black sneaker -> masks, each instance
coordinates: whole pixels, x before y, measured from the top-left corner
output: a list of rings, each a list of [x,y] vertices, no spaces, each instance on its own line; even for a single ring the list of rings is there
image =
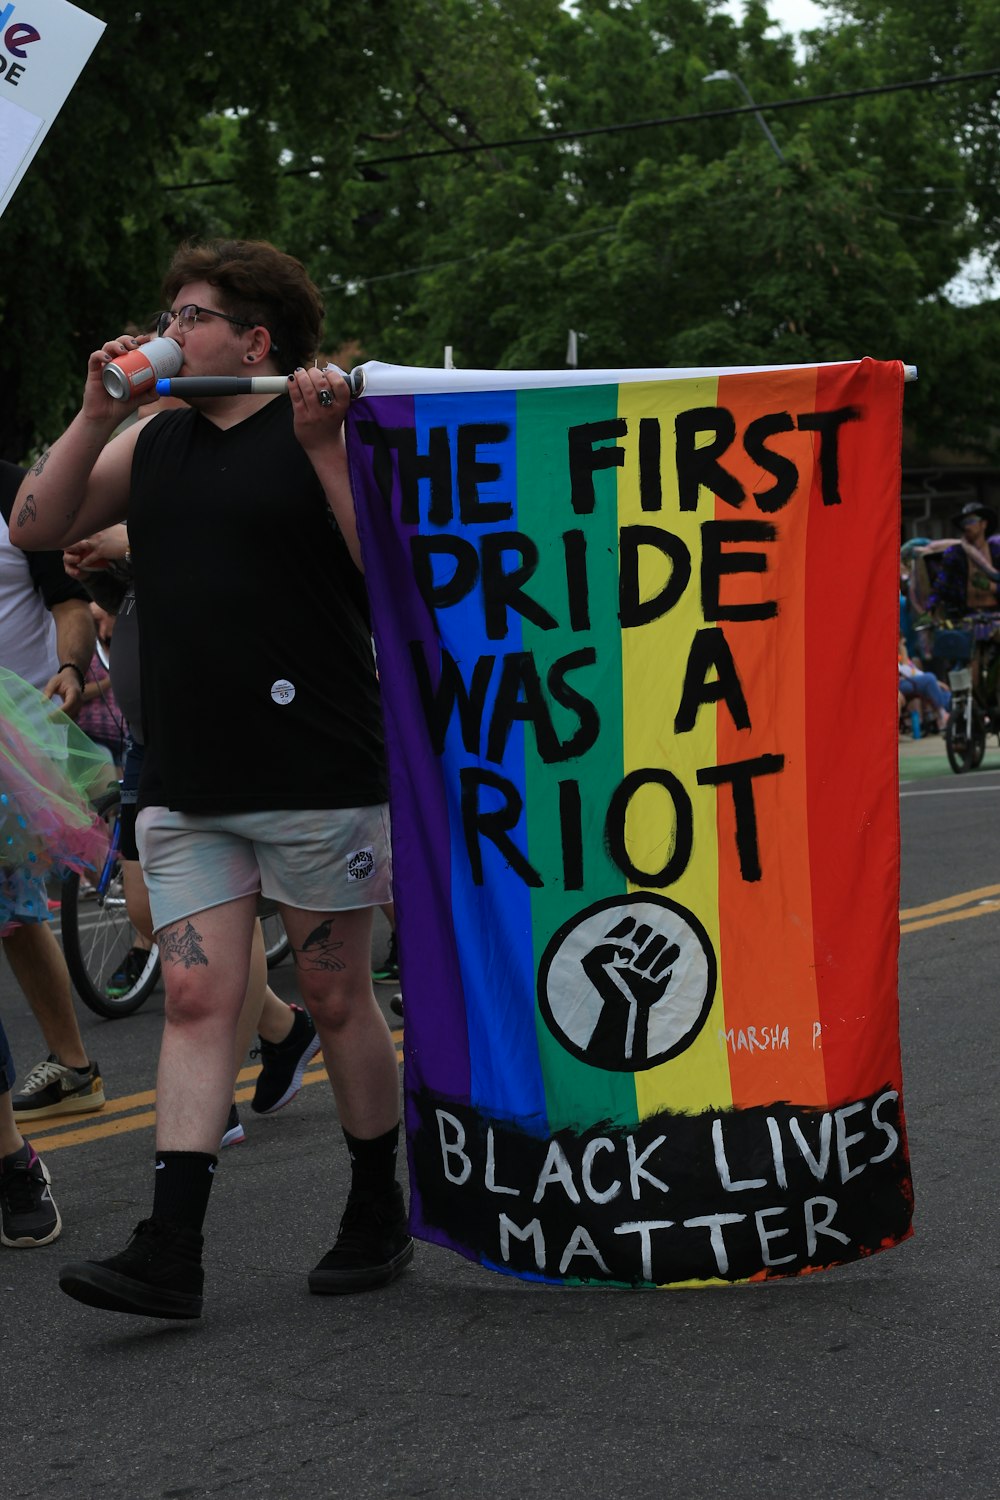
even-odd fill
[[[50,1178],[48,1170],[29,1143],[25,1142],[17,1152],[0,1159],[0,1243],[11,1248],[37,1247],[53,1242],[61,1232],[61,1219],[49,1188]]]
[[[235,1101],[230,1108],[226,1126],[220,1142],[220,1149],[245,1142],[245,1132],[240,1120]]]
[[[132,990],[142,977],[150,958],[149,950],[131,946],[122,961],[105,982],[105,992],[109,998],[115,999],[124,997]]]
[[[303,1074],[308,1064],[320,1049],[320,1040],[311,1017],[303,1008],[293,1004],[291,1008],[293,1015],[292,1029],[281,1043],[272,1043],[258,1037],[259,1046],[251,1053],[251,1057],[261,1056],[261,1068],[251,1105],[252,1111],[263,1114],[275,1112],[291,1101],[301,1088]]]
[[[392,1193],[376,1198],[349,1195],[335,1245],[308,1275],[309,1291],[318,1294],[352,1293],[384,1286],[400,1275],[413,1258],[414,1244],[409,1234],[402,1191],[398,1183],[394,1183]]]
[[[404,1015],[404,1011],[403,998],[401,993],[396,993],[391,999],[389,1003],[389,1007],[393,1014],[402,1019]]]
[[[46,1061],[36,1065],[26,1077],[22,1091],[12,1099],[15,1120],[20,1123],[62,1115],[93,1111],[103,1108],[106,1102],[103,1086],[97,1063],[93,1060],[84,1071],[61,1064],[56,1056],[50,1054]]]
[[[389,945],[385,959],[381,966],[372,970],[372,980],[377,983],[398,983],[399,977],[398,955],[396,934],[394,930],[390,934]]]
[[[59,1287],[73,1298],[88,1305],[114,1311],[164,1318],[192,1319],[201,1316],[204,1273],[201,1265],[202,1235],[151,1217],[139,1223],[123,1252],[106,1260],[77,1262],[62,1266],[59,1275]]]

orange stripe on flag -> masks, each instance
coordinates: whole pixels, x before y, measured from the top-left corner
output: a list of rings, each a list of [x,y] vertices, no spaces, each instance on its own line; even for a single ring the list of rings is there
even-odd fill
[[[717,500],[716,521],[772,525],[775,536],[727,543],[724,551],[734,558],[757,554],[766,558],[767,571],[724,575],[719,592],[722,605],[778,604],[774,618],[721,622],[745,695],[751,728],[740,728],[724,699],[718,704],[717,755],[721,765],[765,757],[783,756],[782,769],[755,776],[752,783],[760,867],[759,879],[747,879],[738,856],[733,789],[719,786],[719,863],[723,990],[726,998],[725,1044],[729,1052],[734,1105],[751,1106],[778,1100],[825,1103],[824,1063],[817,1044],[818,1002],[814,977],[809,850],[804,810],[806,803],[805,683],[809,668],[805,638],[806,594],[805,548],[813,457],[811,434],[795,430],[767,434],[766,449],[796,464],[799,486],[779,509],[768,512],[768,493],[777,483],[765,460],[749,455],[742,444],[749,425],[761,418],[814,410],[816,372],[811,370],[768,377],[725,377],[720,383],[720,404],[736,418],[737,441],[721,461],[741,482],[748,497],[739,511]]]

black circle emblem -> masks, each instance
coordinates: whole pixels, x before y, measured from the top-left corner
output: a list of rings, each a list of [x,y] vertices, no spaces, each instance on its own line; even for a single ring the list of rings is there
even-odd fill
[[[563,924],[549,941],[539,966],[537,986],[540,1008],[546,1024],[563,1047],[580,1060],[608,1071],[627,1072],[643,1071],[679,1055],[691,1045],[707,1019],[715,995],[718,962],[705,928],[688,909],[653,892],[639,892],[628,896],[607,898],[588,907]]]

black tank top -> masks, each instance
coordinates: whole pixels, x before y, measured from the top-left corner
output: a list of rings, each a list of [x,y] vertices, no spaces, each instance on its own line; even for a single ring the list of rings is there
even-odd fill
[[[281,395],[232,428],[221,430],[193,408],[159,414],[142,430],[135,447],[128,526],[140,613],[140,653],[145,756],[139,802],[194,813],[367,806],[383,802],[387,796],[380,706],[363,581],[331,516],[319,480],[293,432],[291,403]]]

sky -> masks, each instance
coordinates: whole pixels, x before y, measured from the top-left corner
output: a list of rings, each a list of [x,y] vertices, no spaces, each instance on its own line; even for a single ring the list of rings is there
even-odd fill
[[[785,31],[793,32],[820,27],[824,24],[824,14],[812,0],[768,0],[768,9],[773,18],[778,21]]]
[[[768,11],[774,21],[778,22],[784,31],[791,33],[822,26],[824,22],[823,11],[811,0],[766,0]],[[737,18],[742,15],[742,0],[732,0],[727,7]]]

